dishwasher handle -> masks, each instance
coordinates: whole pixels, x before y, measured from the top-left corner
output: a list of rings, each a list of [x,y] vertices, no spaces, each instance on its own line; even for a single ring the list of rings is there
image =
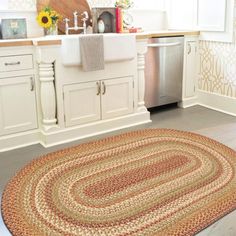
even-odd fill
[[[172,43],[157,43],[149,44],[146,46],[154,48],[165,47],[171,47],[181,45],[181,43],[179,42],[176,42]]]

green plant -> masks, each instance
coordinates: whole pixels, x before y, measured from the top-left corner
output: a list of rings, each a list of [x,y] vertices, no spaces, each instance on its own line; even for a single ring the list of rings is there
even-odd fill
[[[133,1],[131,0],[116,0],[115,7],[118,7],[123,9],[127,9],[133,6]]]

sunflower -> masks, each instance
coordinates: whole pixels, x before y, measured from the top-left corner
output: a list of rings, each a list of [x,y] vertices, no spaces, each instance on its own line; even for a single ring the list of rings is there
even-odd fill
[[[50,28],[52,24],[52,20],[50,16],[49,12],[41,11],[38,16],[37,19],[37,23],[38,21],[39,25],[45,28]]]

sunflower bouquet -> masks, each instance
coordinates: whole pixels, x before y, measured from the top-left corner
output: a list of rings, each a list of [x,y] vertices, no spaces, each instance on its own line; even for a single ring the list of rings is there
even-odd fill
[[[60,14],[59,14],[54,10],[50,7],[48,6],[44,8],[43,8],[39,13],[37,17],[37,21],[39,25],[43,27],[44,29],[48,30],[50,29],[55,30],[57,29],[57,25],[58,21],[62,18]]]
[[[127,9],[133,6],[133,4],[132,0],[116,0],[115,5],[115,7],[118,7],[123,9]]]

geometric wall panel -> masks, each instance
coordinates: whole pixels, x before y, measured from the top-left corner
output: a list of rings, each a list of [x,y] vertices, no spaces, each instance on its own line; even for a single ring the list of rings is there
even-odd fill
[[[236,97],[236,36],[236,17],[235,15],[234,24],[234,42],[232,43],[215,42],[207,41],[200,41],[199,46],[199,52],[200,56],[199,60],[199,64],[198,85],[199,89],[207,91],[213,93],[215,93],[231,97]],[[236,7],[235,12],[236,14]]]

